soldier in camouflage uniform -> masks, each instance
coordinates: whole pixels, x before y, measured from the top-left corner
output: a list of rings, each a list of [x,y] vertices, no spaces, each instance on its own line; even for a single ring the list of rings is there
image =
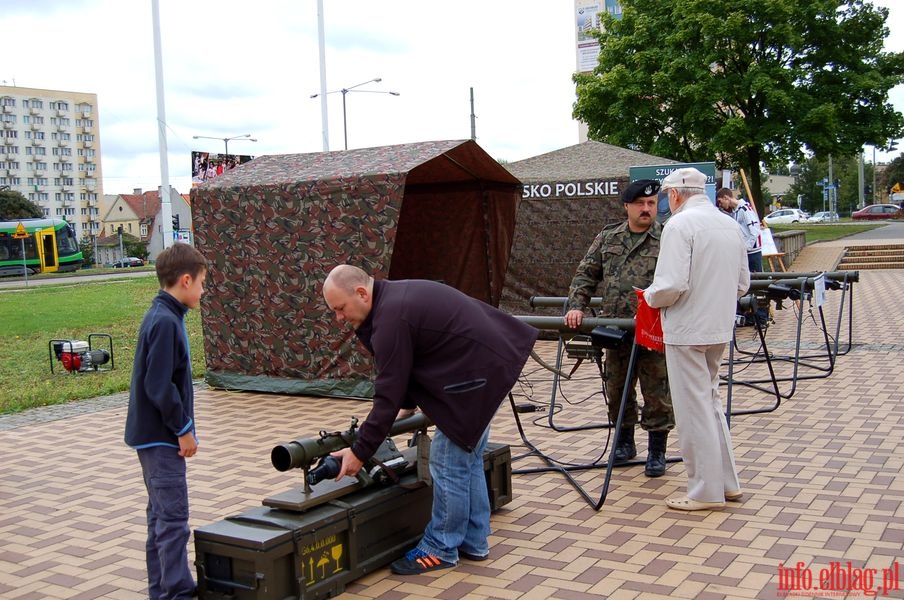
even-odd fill
[[[610,318],[634,318],[638,302],[633,288],[645,289],[652,281],[659,251],[662,226],[656,221],[659,184],[656,180],[639,180],[630,184],[621,195],[627,214],[626,222],[604,228],[595,239],[578,267],[569,289],[566,325],[576,329],[583,321],[583,312],[601,282],[603,303],[598,316]],[[639,378],[643,397],[643,406],[640,424],[648,433],[649,445],[645,474],[651,478],[663,475],[666,467],[665,453],[668,433],[674,426],[674,416],[668,383],[664,354],[638,346],[634,373],[631,380],[618,444],[615,449],[614,464],[624,463],[637,455],[633,430],[639,419],[635,387]],[[630,351],[629,346],[605,351],[605,381],[609,418],[613,425],[617,422],[618,412],[627,374]]]

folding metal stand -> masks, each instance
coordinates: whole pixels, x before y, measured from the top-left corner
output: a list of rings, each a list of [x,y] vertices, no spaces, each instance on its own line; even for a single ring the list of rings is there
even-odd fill
[[[824,312],[822,306],[817,308],[825,345],[825,355],[801,355],[801,337],[804,313],[802,308],[797,311],[797,325],[793,355],[774,356],[767,347],[764,330],[758,322],[755,324],[760,342],[760,350],[754,353],[748,353],[738,348],[736,336],[732,340],[729,356],[729,374],[721,379],[729,387],[727,395],[730,407],[731,389],[732,384],[742,385],[775,396],[776,400],[774,405],[768,408],[746,410],[730,412],[734,415],[763,413],[775,411],[780,405],[782,398],[790,399],[796,391],[797,381],[802,380],[826,378],[832,374],[837,357],[850,351],[852,344],[853,281],[859,276],[856,272],[842,272],[835,274],[843,281],[829,280],[828,287],[848,292],[847,296],[842,292],[835,328],[834,342],[830,341]],[[769,371],[769,378],[744,380],[735,378],[734,371],[738,362],[734,357],[735,351],[750,357],[748,364],[766,363]],[[801,301],[807,300],[814,287],[814,277],[796,277],[788,280],[799,284],[798,292]],[[848,336],[847,347],[843,353],[839,353],[839,340],[841,333],[841,325],[844,320],[846,299],[849,303],[848,318]],[[790,377],[776,375],[774,362],[792,363],[792,368]],[[784,392],[779,389],[778,382],[791,382],[790,390]],[[800,374],[800,367],[819,371],[819,374]],[[810,362],[815,359],[824,360],[828,366],[823,366]],[[771,384],[770,388],[765,388],[760,384]]]
[[[540,451],[527,437],[525,433],[511,393],[509,395],[510,402],[520,436],[524,445],[530,449],[532,454],[542,459],[549,466],[533,469],[513,470],[513,474],[521,474],[551,472],[557,472],[562,474],[579,494],[595,511],[599,511],[607,497],[611,479],[615,450],[618,445],[625,407],[629,389],[626,384],[621,397],[617,421],[614,428],[614,433],[609,453],[609,460],[605,463],[594,463],[583,465],[562,466],[554,463],[552,459]],[[586,470],[599,468],[605,468],[606,472],[603,486],[599,500],[595,501],[572,476],[570,471]],[[628,381],[634,372],[637,350],[636,341],[632,341],[632,345],[628,368]],[[633,460],[618,465],[619,467],[637,464]],[[679,462],[680,458],[667,459],[667,462]]]
[[[553,421],[555,401],[562,364],[563,332],[577,334],[601,326],[615,327],[627,331],[634,331],[634,319],[607,319],[590,317],[584,319],[579,330],[572,330],[565,325],[563,317],[515,316],[519,319],[537,328],[545,330],[556,330],[560,332],[557,350],[557,358],[553,377],[554,381],[550,398],[548,421],[550,426],[554,431],[561,432],[598,428],[615,430],[610,439],[609,460],[603,463],[596,461],[587,464],[571,465],[564,465],[541,452],[528,438],[524,430],[511,393],[509,399],[520,437],[532,455],[538,456],[546,463],[546,467],[513,470],[513,474],[527,474],[549,472],[557,472],[562,474],[589,505],[596,511],[600,510],[606,499],[611,479],[612,469],[646,464],[644,460],[634,459],[614,465],[614,454],[619,442],[627,398],[630,391],[630,385],[623,386],[616,423],[570,428],[556,427]],[[599,500],[595,501],[574,478],[570,472],[606,468],[604,483]],[[630,382],[636,370],[637,344],[632,335],[632,342],[625,382]],[[681,457],[666,458],[667,463],[682,462]],[[559,297],[548,301],[555,301],[557,306],[561,301]]]

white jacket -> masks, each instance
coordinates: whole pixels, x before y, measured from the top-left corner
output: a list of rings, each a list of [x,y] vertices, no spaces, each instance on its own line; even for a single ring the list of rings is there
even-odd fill
[[[699,194],[689,197],[666,223],[662,234],[660,251],[653,282],[645,291],[644,298],[650,306],[661,309],[664,343],[674,345],[706,345],[729,342],[732,336],[734,326],[737,300],[748,290],[750,279],[745,244],[740,230],[735,220],[715,207],[706,195]]]

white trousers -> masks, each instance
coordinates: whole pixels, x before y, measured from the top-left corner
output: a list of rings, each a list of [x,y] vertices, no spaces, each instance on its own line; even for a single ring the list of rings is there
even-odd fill
[[[730,434],[719,396],[719,368],[726,344],[686,346],[666,344],[666,360],[679,444],[688,479],[688,498],[702,502],[723,502],[725,491],[732,493],[741,489],[737,475]]]

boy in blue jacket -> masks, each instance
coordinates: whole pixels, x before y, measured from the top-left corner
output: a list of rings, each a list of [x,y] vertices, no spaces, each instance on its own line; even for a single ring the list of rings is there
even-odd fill
[[[190,533],[185,459],[194,456],[198,448],[195,430],[190,352],[184,318],[189,309],[199,307],[207,271],[207,261],[193,246],[177,243],[160,253],[156,261],[156,273],[161,286],[141,324],[136,349],[125,429],[125,442],[137,452],[149,498],[147,509],[148,538],[146,544],[149,599],[189,599],[197,592],[188,561],[187,544]]]

